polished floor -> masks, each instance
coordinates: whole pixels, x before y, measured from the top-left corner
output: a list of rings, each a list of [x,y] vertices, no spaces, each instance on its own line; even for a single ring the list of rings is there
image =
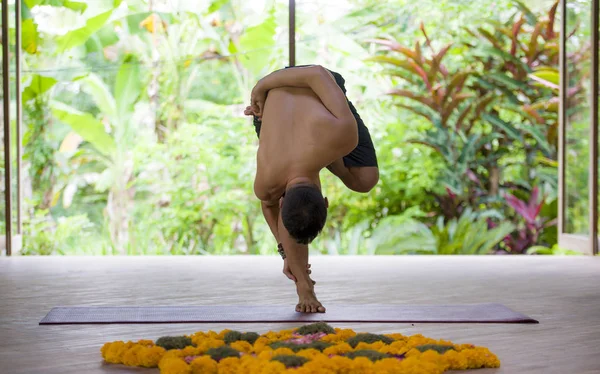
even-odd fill
[[[502,363],[502,368],[475,371],[482,374],[501,373],[554,373],[585,374],[600,373],[600,258],[584,257],[501,256],[455,257],[316,257],[311,259],[319,297],[325,306],[336,304],[398,303],[423,304],[499,302],[539,320],[538,325],[498,324],[333,324],[365,332],[417,334],[486,346],[498,355]],[[0,374],[142,373],[155,374],[159,370],[133,369],[103,364],[98,350],[104,342],[116,340],[153,339],[163,335],[222,329],[226,326],[217,324],[39,326],[38,322],[55,305],[176,305],[257,304],[294,306],[296,302],[293,285],[281,272],[281,260],[275,257],[15,257],[0,259]],[[229,324],[228,328],[259,332],[292,327],[294,324]]]

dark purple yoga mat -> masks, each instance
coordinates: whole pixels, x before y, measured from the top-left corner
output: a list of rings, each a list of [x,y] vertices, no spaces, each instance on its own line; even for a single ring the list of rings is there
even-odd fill
[[[292,306],[160,306],[142,307],[55,307],[40,321],[40,325],[67,324],[116,324],[181,323],[255,323],[278,322],[313,322],[317,321],[334,322],[435,323],[538,323],[538,321],[510,309],[503,305],[492,304],[442,305],[337,305],[329,306],[326,313],[309,314],[295,313]]]

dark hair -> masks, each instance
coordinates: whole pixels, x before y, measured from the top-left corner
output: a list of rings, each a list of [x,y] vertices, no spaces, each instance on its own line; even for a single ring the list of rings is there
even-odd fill
[[[281,209],[281,214],[283,223],[290,235],[300,244],[309,244],[314,240],[324,227],[327,217],[327,209],[325,201],[321,192],[317,187],[301,185],[291,188],[286,192]]]

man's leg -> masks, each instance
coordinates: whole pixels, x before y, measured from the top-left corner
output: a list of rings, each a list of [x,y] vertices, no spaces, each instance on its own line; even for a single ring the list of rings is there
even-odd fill
[[[311,270],[308,266],[308,260],[309,254],[307,245],[297,243],[288,233],[284,226],[280,214],[279,223],[279,236],[282,242],[286,256],[287,263],[291,272],[296,280],[296,285],[299,301],[296,307],[296,312],[309,313],[324,313],[326,310],[318,300],[314,292],[314,284],[309,275]]]
[[[350,189],[356,192],[365,193],[369,192],[379,181],[379,172],[377,166],[353,167],[347,167],[344,163],[343,159],[339,159],[327,167],[331,172],[335,175]]]

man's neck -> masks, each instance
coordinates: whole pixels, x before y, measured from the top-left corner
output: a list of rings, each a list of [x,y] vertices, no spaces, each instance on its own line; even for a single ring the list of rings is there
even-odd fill
[[[320,179],[318,173],[317,173],[313,175],[305,174],[302,176],[293,177],[288,180],[285,190],[287,191],[289,189],[297,185],[304,184],[317,185],[320,190],[321,188]]]

